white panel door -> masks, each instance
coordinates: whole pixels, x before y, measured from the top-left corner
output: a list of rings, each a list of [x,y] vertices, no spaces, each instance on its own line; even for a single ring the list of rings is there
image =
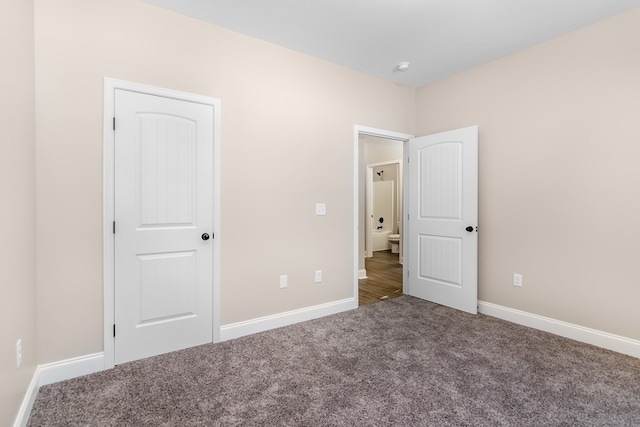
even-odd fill
[[[117,89],[115,95],[115,259],[115,364],[212,342],[213,338],[212,310],[213,264],[213,106]]]
[[[407,294],[471,313],[477,313],[477,267],[478,175],[478,132],[477,125],[409,140],[409,178],[408,189],[409,205],[408,282],[405,290]]]

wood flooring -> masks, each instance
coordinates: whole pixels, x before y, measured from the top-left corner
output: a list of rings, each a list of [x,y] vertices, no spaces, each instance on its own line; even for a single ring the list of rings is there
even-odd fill
[[[359,279],[359,306],[361,306],[394,298],[403,295],[402,284],[402,266],[399,262],[399,258],[398,254],[393,254],[390,250],[373,252],[373,257],[369,258],[365,258],[365,267],[367,274],[367,279]]]

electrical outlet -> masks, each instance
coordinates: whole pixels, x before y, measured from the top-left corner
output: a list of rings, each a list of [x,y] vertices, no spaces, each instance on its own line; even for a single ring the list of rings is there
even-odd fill
[[[21,339],[19,339],[16,344],[16,361],[17,367],[18,369],[21,365],[22,361],[22,346]]]
[[[517,287],[522,287],[523,285],[523,276],[520,274],[514,273],[513,278],[513,285]]]
[[[286,275],[281,275],[280,278],[280,288],[287,288],[288,284],[288,276]]]
[[[315,283],[321,283],[322,279],[322,271],[320,270],[316,270],[315,273]]]

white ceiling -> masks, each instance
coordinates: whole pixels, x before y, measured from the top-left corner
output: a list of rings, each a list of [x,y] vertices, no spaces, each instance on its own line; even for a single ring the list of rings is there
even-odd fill
[[[151,3],[214,24],[401,84],[414,87],[420,86],[628,10],[640,6],[640,0],[314,0],[144,0]],[[410,70],[402,73],[395,66],[402,61],[411,62]]]

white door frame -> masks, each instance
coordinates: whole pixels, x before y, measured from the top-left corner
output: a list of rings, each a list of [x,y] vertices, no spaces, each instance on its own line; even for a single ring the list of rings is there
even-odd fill
[[[359,234],[360,213],[359,199],[360,201],[359,186],[360,173],[359,166],[359,135],[365,135],[400,141],[403,143],[403,162],[406,166],[407,150],[407,141],[415,137],[413,135],[407,134],[364,126],[358,125],[354,125],[354,154],[353,177],[354,199],[353,234],[353,279],[355,306],[356,309],[359,304],[358,300],[359,294],[359,260],[361,255],[359,245]],[[407,168],[403,166],[403,202],[402,211],[406,212],[407,195],[406,188],[407,172]],[[403,226],[402,236],[404,257],[407,249],[405,236],[407,232]],[[404,265],[403,266],[403,278],[405,276]]]
[[[378,166],[397,165],[397,175],[394,179],[397,181],[401,175],[403,170],[402,165],[402,160],[399,159],[375,163],[367,164],[367,173],[365,185],[366,200],[365,233],[365,247],[366,257],[372,257],[373,248],[372,239],[372,230],[373,222],[372,218],[373,212],[373,169]],[[402,218],[403,206],[398,206],[398,217],[392,216],[392,229],[396,227],[393,225]],[[394,189],[394,196],[397,205],[397,198],[398,196]],[[400,185],[398,193],[402,192],[403,185]],[[400,263],[402,263],[402,254],[400,254]]]
[[[214,116],[214,133],[213,148],[214,158],[213,185],[214,227],[215,237],[213,241],[213,342],[220,342],[220,241],[221,237],[220,220],[220,100],[200,95],[177,91],[146,85],[113,79],[104,78],[103,149],[103,287],[104,325],[103,330],[104,338],[104,369],[110,369],[114,367],[115,353],[115,341],[113,335],[113,327],[115,320],[115,302],[114,298],[115,282],[114,270],[115,266],[114,254],[115,244],[115,236],[113,232],[114,212],[114,184],[115,180],[114,171],[115,164],[114,141],[114,101],[116,89],[126,90],[141,93],[208,105],[213,106]]]

